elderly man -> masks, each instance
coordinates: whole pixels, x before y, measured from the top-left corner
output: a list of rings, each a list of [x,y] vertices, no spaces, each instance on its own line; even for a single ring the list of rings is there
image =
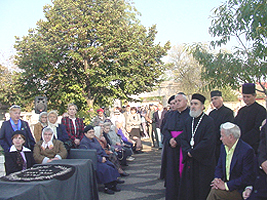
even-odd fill
[[[191,118],[186,121],[185,126],[181,135],[181,144],[183,155],[183,160],[184,166],[182,174],[181,184],[180,191],[179,200],[205,200],[209,192],[210,188],[210,183],[213,178],[215,166],[215,158],[216,136],[214,130],[214,122],[212,118],[208,116],[203,112],[204,108],[204,103],[206,98],[200,94],[193,94],[191,101],[190,113]]]
[[[12,139],[11,141],[12,133],[15,132],[17,130],[21,130],[24,134],[26,138],[25,144],[24,146],[33,150],[35,143],[35,141],[33,137],[29,126],[27,122],[20,119],[21,109],[21,107],[17,105],[14,105],[9,108],[10,119],[4,122],[3,122],[2,126],[0,130],[0,144],[5,152],[9,151],[9,149],[12,145]]]
[[[224,105],[221,91],[215,90],[213,91],[211,91],[211,101],[215,109],[210,112],[209,115],[211,117],[214,119],[215,124],[216,140],[216,150],[215,152],[216,162],[217,164],[220,154],[220,148],[222,143],[220,139],[220,125],[226,122],[234,122],[234,115],[232,110]]]
[[[246,105],[239,110],[237,115],[235,118],[234,123],[236,124],[240,127],[241,131],[241,139],[247,143],[253,148],[256,153],[259,145],[260,139],[260,127],[262,123],[262,122],[266,117],[266,112],[265,108],[256,102],[255,84],[249,83],[242,85],[242,90],[243,100]]]
[[[162,132],[164,135],[164,146],[162,155],[161,178],[165,178],[166,194],[166,200],[171,200],[178,199],[179,188],[180,182],[180,177],[182,169],[182,162],[181,164],[182,158],[181,151],[179,139],[183,130],[185,122],[189,117],[189,109],[187,105],[188,101],[184,93],[178,93],[175,98],[177,110],[170,111],[165,116],[166,122],[162,128]],[[174,138],[177,138],[177,143],[176,141]]]
[[[255,156],[254,151],[251,146],[250,146],[239,138],[241,133],[240,129],[237,125],[227,122],[221,125],[221,139],[223,144],[221,147],[221,151],[219,161],[215,171],[215,177],[211,184],[212,188],[207,199],[208,200],[229,200],[227,199],[236,200],[242,200],[241,192],[244,190],[247,185],[251,185],[255,179],[255,169],[254,171],[255,163]]]

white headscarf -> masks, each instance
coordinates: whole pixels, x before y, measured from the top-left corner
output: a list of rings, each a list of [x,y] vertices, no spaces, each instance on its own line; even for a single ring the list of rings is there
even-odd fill
[[[47,127],[43,129],[42,134],[43,143],[42,144],[42,148],[45,149],[47,148],[52,149],[54,146],[52,141],[54,137],[54,133],[52,129],[53,128]],[[47,144],[44,139],[44,133],[47,132],[52,132],[52,136],[50,140],[49,142],[48,140]]]

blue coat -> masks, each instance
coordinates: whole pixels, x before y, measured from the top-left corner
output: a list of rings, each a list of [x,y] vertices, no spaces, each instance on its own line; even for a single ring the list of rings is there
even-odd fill
[[[97,180],[99,184],[104,183],[104,184],[112,182],[116,180],[120,176],[118,172],[118,171],[113,164],[109,161],[108,160],[104,163],[102,163],[102,157],[106,157],[106,160],[108,157],[108,156],[105,152],[105,151],[101,146],[97,139],[93,138],[92,140],[84,136],[82,140],[81,141],[79,148],[82,149],[96,149],[97,151],[97,161],[98,159],[97,166],[96,174],[97,176]]]
[[[9,149],[12,145],[11,136],[14,131],[11,125],[10,120],[3,122],[2,126],[0,130],[0,144],[4,150],[4,152],[8,152]],[[21,128],[20,130],[24,132],[26,136],[26,141],[24,146],[32,150],[33,150],[35,143],[35,141],[32,135],[31,131],[27,122],[22,120],[21,121]]]
[[[240,139],[239,139],[234,152],[230,166],[230,176],[229,180],[226,180],[226,153],[224,145],[221,146],[221,151],[218,163],[215,170],[215,178],[220,178],[225,182],[227,182],[227,185],[230,191],[239,190],[237,191],[242,192],[244,190],[246,186],[253,185],[255,178],[256,178],[255,173],[255,154],[253,148],[246,143]]]

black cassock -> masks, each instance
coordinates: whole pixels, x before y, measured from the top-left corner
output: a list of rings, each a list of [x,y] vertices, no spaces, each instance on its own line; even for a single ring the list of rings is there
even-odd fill
[[[163,120],[162,129],[162,134],[164,135],[162,155],[161,170],[160,178],[165,180],[166,194],[165,196],[166,200],[171,200],[178,199],[178,197],[180,182],[179,164],[180,158],[180,143],[179,139],[180,135],[175,139],[179,142],[176,148],[172,148],[169,143],[169,142],[172,137],[171,131],[182,131],[184,127],[185,122],[189,117],[189,110],[187,107],[185,110],[180,113],[181,112],[175,111],[171,111],[165,114],[165,116]]]
[[[234,116],[233,111],[229,108],[224,106],[224,105],[219,108],[220,109],[215,109],[210,112],[209,115],[211,117],[214,119],[215,126],[216,138],[216,148],[215,152],[216,162],[217,164],[220,154],[220,150],[222,142],[221,143],[220,136],[221,138],[220,131],[220,125],[226,122],[234,122]]]
[[[262,123],[262,122],[266,117],[266,112],[265,108],[256,102],[249,106],[245,106],[241,108],[238,112],[237,116],[235,118],[234,123],[238,125],[240,127],[241,131],[241,139],[247,143],[257,152],[260,140],[260,127]]]
[[[181,139],[181,145],[183,153],[183,158],[184,166],[182,174],[181,185],[179,195],[179,200],[205,200],[210,190],[210,184],[214,177],[215,163],[215,158],[216,136],[214,126],[214,122],[212,118],[204,114],[203,118],[198,127],[195,133],[194,140],[194,145],[191,149],[190,143],[192,135],[192,117],[187,120]],[[194,119],[194,126],[194,131],[200,119],[200,117]],[[189,151],[192,157],[187,156]]]

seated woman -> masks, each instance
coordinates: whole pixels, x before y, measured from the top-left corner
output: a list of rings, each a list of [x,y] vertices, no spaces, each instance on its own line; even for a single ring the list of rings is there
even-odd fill
[[[121,165],[127,166],[127,164],[126,159],[132,155],[132,152],[131,147],[126,147],[120,137],[118,136],[113,128],[115,128],[116,127],[111,128],[111,123],[107,122],[105,122],[104,125],[103,135],[110,146],[112,151],[117,154],[118,158],[120,161]]]
[[[135,147],[135,153],[142,153],[142,148],[141,133],[140,128],[141,120],[140,115],[141,114],[137,113],[137,109],[134,107],[133,106],[130,110],[131,113],[129,115],[126,122],[126,130],[129,134],[131,139],[135,141],[136,142]]]
[[[5,167],[6,175],[8,175],[11,173],[19,171],[24,170],[33,166],[35,163],[31,150],[23,146],[26,140],[25,139],[25,133],[22,131],[18,130],[14,132],[13,131],[11,139],[13,144],[10,148],[8,152],[5,152]]]
[[[108,156],[108,160],[112,162],[118,171],[121,176],[128,176],[129,174],[122,170],[121,166],[116,154],[112,152],[110,146],[107,142],[104,136],[103,135],[103,130],[100,126],[96,126],[95,128],[94,126],[95,134],[95,138],[97,139],[101,146],[105,151]],[[118,183],[122,183],[123,182],[118,180]]]
[[[96,172],[98,184],[102,184],[102,182],[105,186],[105,193],[110,194],[114,194],[114,191],[120,191],[120,190],[117,186],[117,178],[120,176],[117,169],[115,167],[111,162],[107,160],[108,156],[95,137],[94,133],[95,133],[93,126],[89,125],[85,127],[84,132],[85,137],[81,140],[80,147],[78,148],[83,149],[96,149],[97,151],[97,160],[98,160],[97,164],[97,168]]]
[[[54,160],[56,160],[65,159],[67,156],[67,151],[62,141],[55,139],[54,140],[54,135],[53,130],[49,127],[47,127],[43,129],[42,134],[42,140],[41,140],[37,143],[35,145],[33,153],[34,158],[37,164],[42,164],[48,163]]]
[[[42,129],[47,126],[47,112],[42,112],[41,114],[40,112],[39,118],[39,122],[34,125],[34,133],[35,141],[38,142],[40,141],[42,133]]]

